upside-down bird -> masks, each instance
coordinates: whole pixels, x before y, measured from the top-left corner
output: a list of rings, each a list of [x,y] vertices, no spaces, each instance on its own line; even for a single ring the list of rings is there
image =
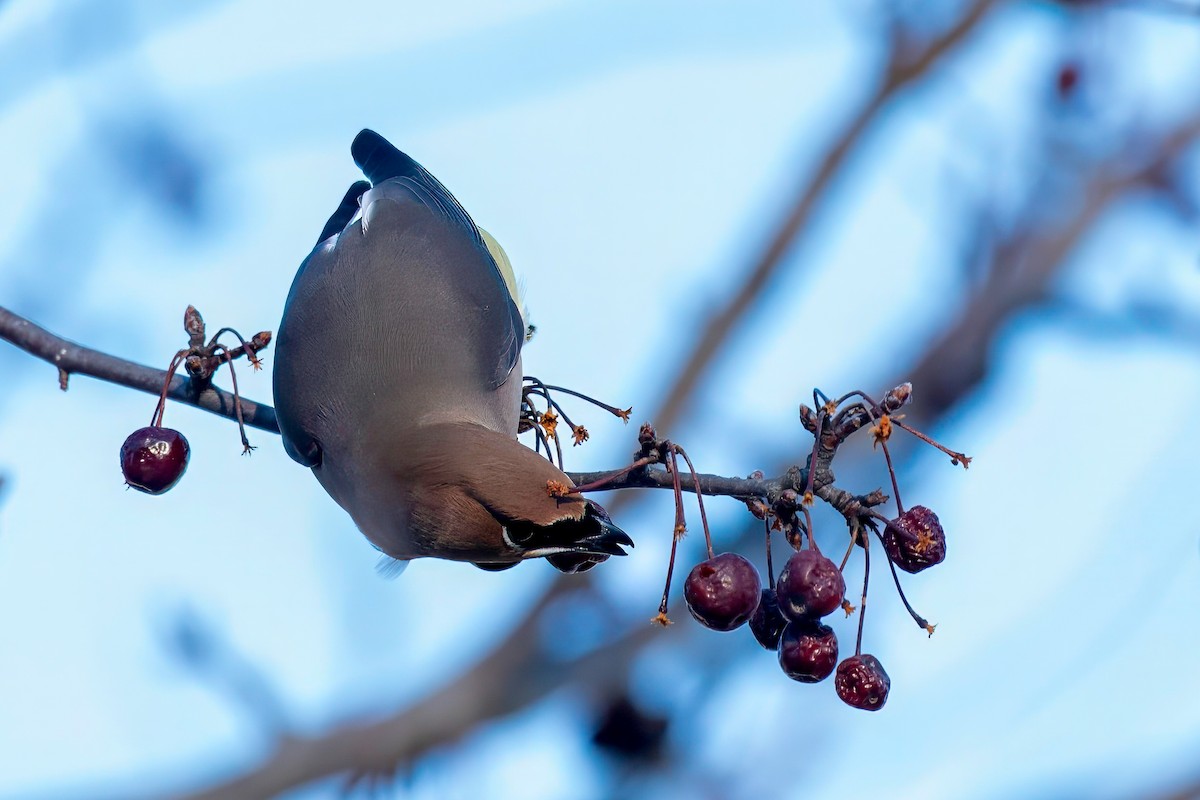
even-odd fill
[[[373,131],[363,130],[351,145],[352,158],[369,180],[352,184],[295,276],[278,331],[273,381],[276,410],[285,448],[290,457],[308,468],[375,547],[396,561],[430,557],[472,562],[485,569],[500,569],[540,556],[565,573],[588,569],[633,543],[596,502],[550,488],[574,486],[560,469],[516,440],[522,397],[521,351],[526,333],[515,276],[506,254],[489,234],[477,227],[456,199],[424,168]]]

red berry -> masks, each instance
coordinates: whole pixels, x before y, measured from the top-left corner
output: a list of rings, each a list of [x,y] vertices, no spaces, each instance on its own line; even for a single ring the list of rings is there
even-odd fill
[[[824,617],[840,607],[845,593],[845,584],[841,572],[833,562],[815,550],[800,550],[792,555],[777,580],[776,587],[780,609],[784,616],[793,621],[799,621]]]
[[[824,680],[832,673],[837,663],[838,653],[838,642],[835,632],[826,625],[814,621],[790,622],[783,632],[778,652],[780,666],[789,677],[800,682],[815,683]]]
[[[946,541],[943,529],[935,513],[925,506],[914,506],[889,523],[883,537],[886,553],[898,568],[910,573],[916,573],[942,562],[946,553]]]
[[[765,649],[776,650],[782,633],[787,621],[780,612],[776,594],[774,590],[768,588],[762,590],[760,601],[757,608],[749,621],[749,626],[756,639]]]
[[[167,428],[152,426],[137,430],[128,436],[121,448],[121,467],[127,485],[137,490],[156,495],[169,491],[180,479],[186,470],[190,453],[188,442],[180,432]]]
[[[685,583],[684,594],[689,611],[702,624],[714,630],[725,631],[733,630],[746,622],[754,612],[760,600],[761,584],[757,571],[747,559],[735,553],[722,553],[697,565],[691,570]]]
[[[835,688],[839,698],[849,705],[862,710],[876,711],[884,707],[890,687],[890,680],[879,661],[873,655],[863,654],[847,658],[838,665],[835,680]]]

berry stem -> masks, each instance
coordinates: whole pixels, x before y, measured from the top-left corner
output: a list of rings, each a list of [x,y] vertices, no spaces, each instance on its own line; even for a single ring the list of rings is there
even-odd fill
[[[851,390],[835,400],[835,405],[839,406],[848,400],[853,397],[859,397],[870,406],[875,407],[879,406],[871,397],[861,390]]]
[[[826,409],[822,407],[817,413],[813,448],[808,463],[808,474],[804,493],[800,500],[800,507],[804,514],[806,522],[806,532],[810,547],[816,552],[821,553],[813,536],[813,525],[811,515],[808,508],[812,501],[817,459],[825,422],[828,416]],[[814,403],[818,392],[814,389]]]
[[[535,452],[540,452],[543,445],[545,449],[545,457],[553,463],[553,457],[548,443],[545,439],[545,436],[539,425],[534,424],[532,428],[535,434]]]
[[[895,534],[911,542],[915,541],[915,535],[911,532],[906,530],[898,525],[894,524],[892,520],[871,508],[869,512],[872,517],[884,524],[885,530],[890,528]],[[877,535],[881,535],[877,530]]]
[[[771,528],[769,515],[764,517],[766,559],[769,588],[773,591],[775,588],[775,576],[773,566],[771,539]]]
[[[165,376],[163,386],[151,420],[151,427],[161,427],[163,418],[165,411],[165,405],[170,384],[179,366],[183,361],[186,356],[188,351],[182,350],[177,352],[171,361]]]
[[[860,656],[863,633],[863,629],[867,604],[867,597],[869,582],[870,560],[870,541],[869,537],[864,537],[864,578],[863,589],[859,611],[859,616],[857,632],[855,656]]]
[[[815,541],[813,534],[813,523],[809,509],[802,502],[801,509],[805,518],[805,532],[811,549],[815,552],[819,553],[821,552]]]
[[[559,403],[552,398],[544,384],[539,381],[537,383],[526,389],[524,393],[526,397],[533,395],[540,396],[546,401],[548,408],[553,408],[567,426],[573,429],[576,427]]]
[[[220,336],[226,333],[233,335],[239,342],[242,350],[246,353],[249,362],[254,370],[260,370],[262,365],[262,360],[257,357],[255,350],[251,347],[237,330],[229,327],[224,327],[217,331],[213,336],[208,347],[212,349],[216,347]],[[226,349],[225,351],[230,362],[234,357],[233,353]]]
[[[668,600],[670,588],[672,580],[677,551],[680,536],[673,536],[663,595],[660,604],[658,611],[658,616],[653,620],[665,626],[670,623],[667,617]]]
[[[524,381],[530,382],[546,390],[561,392],[576,397],[592,404],[620,418],[627,423],[632,409],[622,410],[597,400],[589,396],[573,390],[558,386],[548,385],[533,376],[525,376]]]
[[[845,567],[856,543],[856,539],[857,535],[856,531],[852,530],[851,533],[849,545],[845,554],[838,567],[840,572],[844,572]]]
[[[968,468],[972,458],[964,454],[951,450],[930,437],[911,427],[899,421],[893,417],[892,422],[897,426],[908,432],[927,444],[932,446],[950,456],[954,464],[961,464],[965,469]]]
[[[570,490],[570,493],[577,493],[589,491],[603,487],[631,472],[637,469],[648,465],[655,462],[655,457],[643,457],[636,460],[630,465],[589,483],[577,486]]]
[[[236,371],[234,367],[232,357],[228,362],[231,379],[235,413],[244,454],[248,454],[255,448],[249,443],[245,429],[241,399],[236,376]],[[229,355],[229,349],[223,344],[213,342],[214,352],[218,349]]]
[[[673,534],[670,554],[663,595],[659,608],[659,613],[653,620],[664,626],[670,623],[666,615],[670,589],[677,552],[678,543],[686,531],[686,524],[684,519],[681,484],[679,477],[677,461],[673,449],[669,449],[668,454],[669,463],[674,479],[674,490],[676,505],[676,520]]]
[[[814,437],[814,443],[808,464],[808,473],[804,495],[801,499],[801,504],[806,507],[811,501],[821,436],[823,432],[824,423],[827,418],[827,412],[822,408],[817,414],[816,423],[817,431]]]
[[[565,470],[562,447],[561,443],[561,439],[556,430],[552,433],[547,433],[548,438],[553,439],[558,459],[558,466],[560,470]]]
[[[897,478],[888,446],[885,440],[880,442],[893,488],[898,514],[903,514],[905,509],[902,502]]]
[[[697,498],[709,559],[715,558],[709,526],[707,521],[703,498],[702,489],[694,466],[686,452],[679,445],[672,445],[673,451],[684,459],[689,468]]]
[[[915,622],[931,636],[937,626],[931,624],[923,617],[915,611],[907,599],[904,593],[894,564],[889,556],[887,556],[888,564],[898,593],[903,604],[908,612]],[[876,535],[879,536],[882,544],[882,537],[876,529]],[[885,547],[885,556],[887,555]]]
[[[867,414],[869,419],[879,427],[875,429],[876,435],[876,441],[882,448],[899,514],[903,514],[904,510],[898,485],[898,481],[887,442],[887,437],[890,432],[890,425],[893,420],[889,415],[885,414],[881,417],[877,417],[875,412],[880,408],[876,402],[863,392],[858,389],[839,398],[839,403],[853,396],[860,396],[868,405],[862,406]]]
[[[674,531],[674,537],[681,538],[687,530],[682,495],[682,491],[677,458],[673,449],[668,446],[668,462],[672,473],[676,512]]]

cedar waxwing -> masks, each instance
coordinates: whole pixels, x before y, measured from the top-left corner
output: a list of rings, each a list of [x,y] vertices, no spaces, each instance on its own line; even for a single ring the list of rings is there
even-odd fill
[[[574,486],[564,472],[516,440],[522,393],[521,349],[526,332],[511,266],[496,241],[480,229],[436,178],[376,133],[364,129],[351,144],[352,157],[370,181],[352,185],[294,278],[279,328],[273,378],[275,404],[285,449],[294,460],[311,468],[321,484],[378,550],[399,561],[425,556],[473,562],[484,569],[502,569],[529,558],[544,557],[563,572],[584,571],[633,543],[599,505],[578,495],[551,496],[549,481]]]

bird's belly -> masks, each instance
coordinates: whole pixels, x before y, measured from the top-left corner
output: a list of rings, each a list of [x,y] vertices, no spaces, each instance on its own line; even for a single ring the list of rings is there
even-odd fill
[[[326,451],[321,465],[313,469],[313,473],[325,490],[351,518],[361,533],[380,551],[394,558],[403,559],[415,558],[423,554],[410,533],[410,504],[402,483],[391,481],[382,486],[378,478],[383,473],[363,469],[347,470],[344,465],[365,463],[341,453]],[[393,445],[403,448],[403,440]],[[370,472],[372,477],[367,477],[363,472]]]

